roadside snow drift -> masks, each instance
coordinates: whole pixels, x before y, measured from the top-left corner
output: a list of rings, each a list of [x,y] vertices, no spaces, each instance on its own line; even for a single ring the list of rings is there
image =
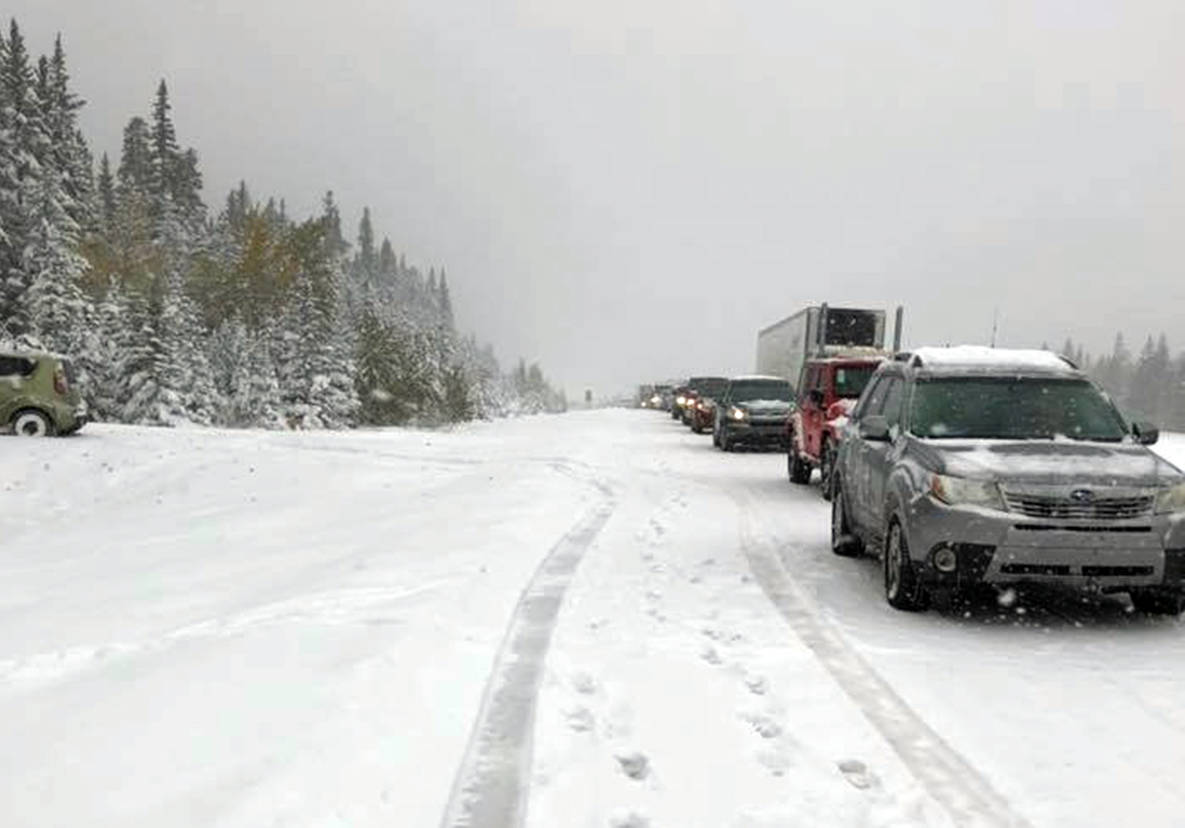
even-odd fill
[[[1141,825],[1177,825],[1185,807],[1177,770],[1185,765],[1185,654],[1179,621],[1132,616],[1122,598],[1084,604],[1055,597],[909,617],[883,605],[875,561],[835,559],[827,548],[828,510],[815,489],[790,486],[780,453],[727,454],[654,412],[605,411],[478,425],[451,432],[269,433],[91,427],[72,440],[0,440],[0,744],[0,826],[498,825],[563,826],[1073,825],[1112,824],[1138,814]],[[1185,460],[1185,441],[1168,436],[1164,455]]]

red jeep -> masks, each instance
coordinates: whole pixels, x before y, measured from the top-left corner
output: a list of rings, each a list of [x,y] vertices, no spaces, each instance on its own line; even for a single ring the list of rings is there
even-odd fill
[[[814,468],[820,468],[823,494],[826,499],[830,494],[829,480],[841,431],[851,411],[875,370],[884,360],[880,357],[863,356],[808,359],[802,370],[802,387],[798,389],[798,405],[788,420],[788,472],[791,482],[808,485]]]

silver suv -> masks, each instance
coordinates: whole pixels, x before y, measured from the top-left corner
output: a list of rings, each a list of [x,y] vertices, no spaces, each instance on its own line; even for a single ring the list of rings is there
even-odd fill
[[[1032,581],[1103,592],[1128,592],[1137,611],[1178,615],[1185,607],[1185,474],[1147,448],[1159,438],[1155,427],[1140,422],[1129,427],[1108,397],[1071,363],[1048,352],[961,347],[921,349],[882,365],[863,393],[844,432],[832,481],[832,550],[839,555],[856,555],[867,547],[881,548],[887,603],[901,610],[923,610],[934,592],[958,593],[980,584],[1007,585]]]

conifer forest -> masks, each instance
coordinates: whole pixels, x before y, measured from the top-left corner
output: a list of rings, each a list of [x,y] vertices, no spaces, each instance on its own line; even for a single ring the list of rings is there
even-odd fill
[[[94,419],[133,424],[335,429],[366,425],[430,425],[563,409],[566,403],[534,363],[503,372],[492,350],[456,330],[446,269],[415,266],[376,230],[366,208],[355,231],[343,226],[341,206],[326,192],[318,215],[291,216],[282,200],[258,197],[244,181],[214,207],[205,202],[199,152],[176,133],[167,83],[145,89],[146,112],[128,119],[117,155],[92,150],[77,122],[84,102],[73,86],[61,37],[46,56],[34,57],[15,20],[0,37],[0,344],[8,348],[43,349],[69,355]]]

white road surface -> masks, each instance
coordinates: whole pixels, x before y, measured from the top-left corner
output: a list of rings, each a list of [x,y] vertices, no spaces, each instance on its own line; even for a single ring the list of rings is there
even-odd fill
[[[828,511],[816,490],[790,486],[780,453],[728,454],[654,412],[598,411],[469,426],[452,432],[266,433],[90,427],[74,440],[0,440],[0,826],[529,826],[533,828],[657,828],[813,826],[1177,826],[1185,817],[1185,625],[1131,614],[1122,598],[1085,603],[1062,596],[1025,596],[1018,602],[909,616],[884,605],[876,561],[837,559],[827,549]],[[1165,455],[1185,459],[1185,440],[1169,437]]]

